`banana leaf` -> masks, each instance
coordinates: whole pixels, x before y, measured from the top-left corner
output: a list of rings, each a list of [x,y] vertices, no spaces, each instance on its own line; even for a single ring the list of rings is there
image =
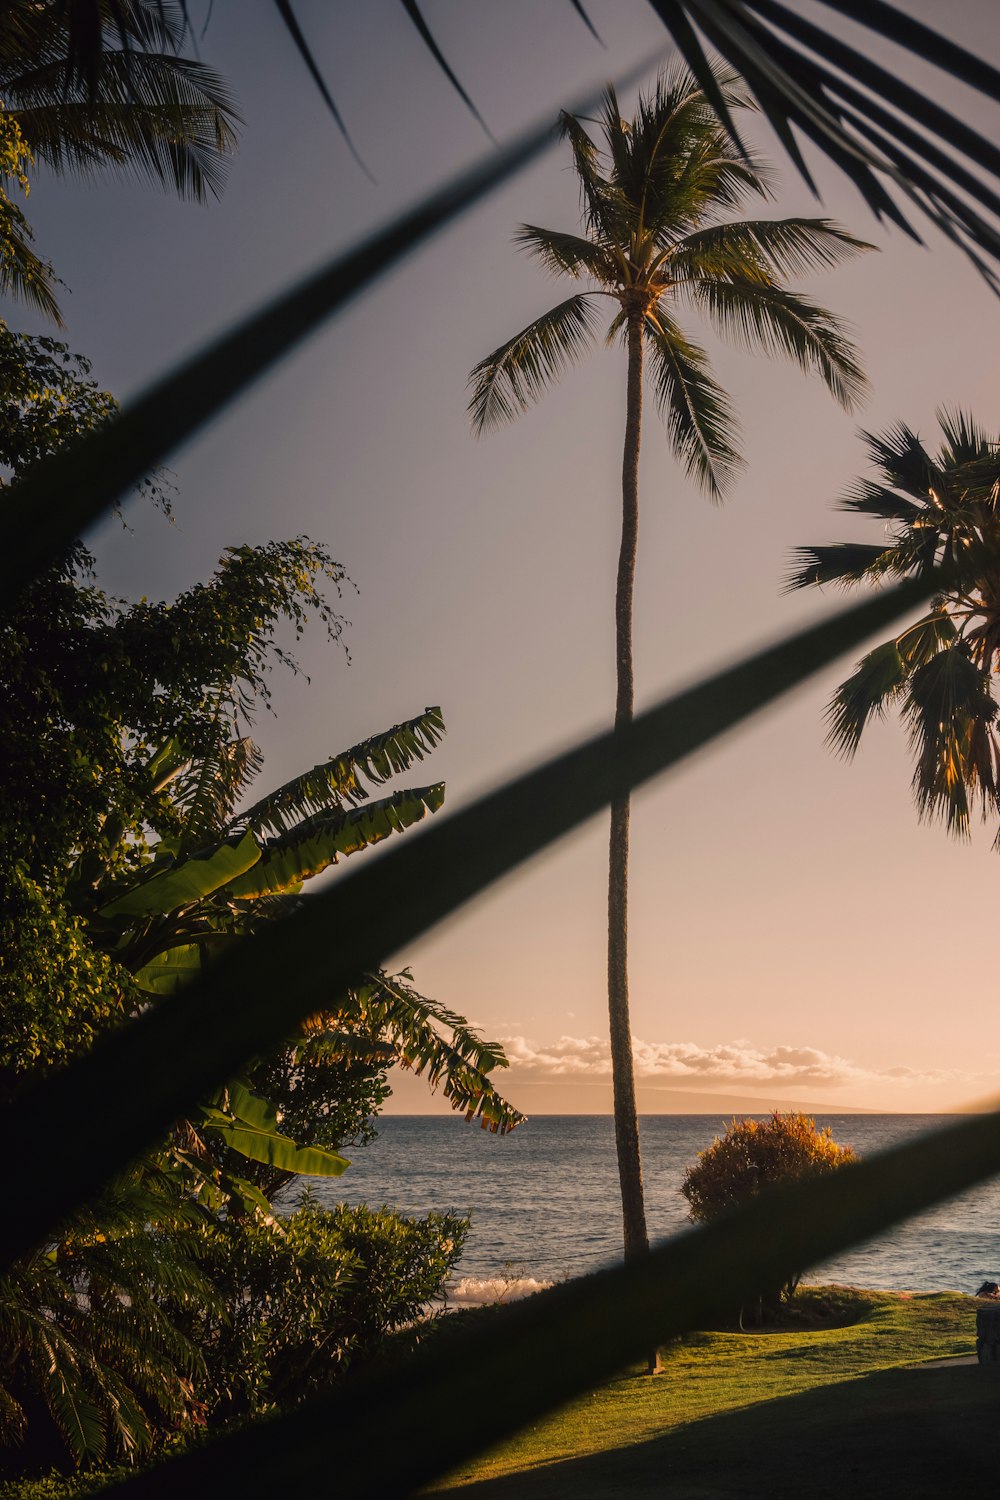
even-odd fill
[[[437,811],[444,802],[444,783],[435,786],[401,791],[387,798],[343,811],[310,817],[297,827],[265,844],[261,858],[246,872],[227,885],[225,895],[232,900],[253,900],[299,888],[303,882],[335,864],[341,856],[349,856],[421,821],[427,812]]]
[[[261,849],[253,835],[247,832],[235,843],[226,843],[204,856],[193,856],[180,864],[153,876],[127,891],[100,909],[99,915],[105,919],[152,914],[164,915],[201,900],[236,880],[261,859]]]

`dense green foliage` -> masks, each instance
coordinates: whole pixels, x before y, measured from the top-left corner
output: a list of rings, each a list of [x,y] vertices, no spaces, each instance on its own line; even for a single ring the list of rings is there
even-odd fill
[[[148,1454],[167,1432],[183,1428],[198,1416],[206,1360],[182,1328],[183,1313],[195,1307],[221,1308],[217,1292],[204,1269],[203,1215],[178,1195],[173,1182],[148,1160],[115,1184],[99,1203],[77,1216],[55,1243],[43,1246],[0,1278],[0,1335],[5,1355],[0,1373],[0,1476],[113,1461],[134,1462]]]
[[[186,1330],[194,1345],[206,1352],[205,1421],[211,1426],[289,1406],[330,1388],[346,1371],[370,1361],[388,1334],[413,1324],[440,1293],[443,1281],[460,1256],[468,1224],[454,1215],[432,1214],[422,1219],[407,1219],[388,1211],[342,1205],[326,1211],[308,1197],[295,1214],[285,1220],[226,1220],[209,1238],[206,1265],[219,1298],[218,1306],[204,1301]]]
[[[19,191],[27,198],[30,187],[27,169],[33,165],[34,159],[16,120],[4,112],[0,104],[0,294],[20,296],[30,305],[57,322],[60,318],[54,288],[55,277],[51,266],[39,258],[33,248],[33,235],[23,210],[11,193]]]
[[[845,496],[838,508],[874,519],[884,531],[881,542],[798,548],[788,586],[874,584],[943,569],[942,585],[921,618],[865,655],[852,675],[835,692],[828,711],[831,745],[850,757],[857,751],[866,724],[897,707],[907,728],[915,764],[912,785],[920,815],[942,817],[951,832],[966,836],[976,801],[988,821],[1000,815],[1000,740],[997,733],[996,675],[1000,667],[1000,524],[996,507],[1000,484],[1000,444],[969,413],[938,413],[944,441],[934,455],[904,423],[866,440],[878,478],[859,481]]]

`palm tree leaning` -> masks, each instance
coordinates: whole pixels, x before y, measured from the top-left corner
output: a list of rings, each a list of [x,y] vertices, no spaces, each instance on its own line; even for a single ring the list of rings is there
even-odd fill
[[[622,342],[628,353],[622,495],[622,529],[615,598],[616,728],[627,725],[633,717],[632,615],[638,520],[638,477],[644,369],[647,354],[653,394],[675,455],[687,471],[717,500],[740,465],[737,420],[728,398],[712,377],[706,352],[685,335],[675,316],[681,306],[706,315],[721,333],[755,350],[786,355],[821,377],[840,404],[849,409],[866,387],[857,352],[834,316],[783,285],[786,275],[834,266],[870,247],[829,221],[805,219],[722,221],[750,196],[769,197],[768,171],[760,161],[739,156],[696,82],[686,70],[662,73],[649,97],[640,96],[633,120],[623,120],[614,90],[606,90],[601,120],[603,146],[596,144],[580,119],[564,113],[560,119],[580,183],[583,235],[522,225],[514,241],[537,257],[548,271],[591,283],[542,315],[476,366],[470,377],[472,425],[477,435],[513,419],[594,345],[602,298],[612,303],[606,343]],[[627,885],[630,800],[625,796],[612,803],[609,869],[608,991],[615,1122],[627,1260],[647,1251],[627,983]],[[736,78],[720,71],[718,79],[730,107],[747,106],[747,95]]]
[[[966,836],[977,799],[985,819],[1000,812],[1000,738],[997,733],[998,702],[992,689],[1000,664],[1000,443],[964,412],[937,414],[945,441],[934,456],[903,422],[880,436],[864,435],[880,478],[861,481],[840,501],[839,509],[876,518],[888,532],[880,543],[866,545],[853,543],[797,549],[789,588],[832,583],[846,587],[916,576],[938,567],[945,571],[948,583],[917,622],[868,653],[834,695],[828,710],[830,744],[852,757],[870,720],[897,706],[908,729],[915,760],[913,791],[921,816],[941,816],[951,832]]]

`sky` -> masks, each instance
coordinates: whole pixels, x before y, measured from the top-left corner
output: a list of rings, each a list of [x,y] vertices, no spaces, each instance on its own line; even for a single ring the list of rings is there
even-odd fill
[[[137,500],[91,535],[104,587],[127,598],[167,598],[210,573],[224,546],[304,533],[330,547],[354,582],[343,597],[350,661],[315,628],[298,647],[306,677],[281,676],[255,734],[267,756],[260,791],[431,704],[443,707],[448,737],[414,780],[445,780],[450,809],[611,721],[614,700],[613,611],[624,412],[624,356],[601,350],[509,429],[476,441],[464,415],[469,368],[562,295],[510,242],[518,222],[577,228],[577,194],[565,149],[558,146],[445,231],[303,347],[169,463],[176,492],[173,523]],[[633,800],[630,891],[631,1004],[640,1111],[787,1106],[922,1111],[953,1109],[999,1092],[1000,1049],[991,1021],[996,984],[994,827],[980,826],[963,845],[915,816],[905,735],[894,721],[873,726],[851,765],[824,746],[823,709],[850,659]],[[397,0],[352,4],[299,0],[297,13],[374,180],[353,162],[269,3],[216,0],[197,48],[234,86],[247,125],[222,201],[199,207],[112,177],[79,184],[37,173],[28,208],[38,244],[65,281],[66,342],[92,360],[97,380],[124,400],[216,332],[491,149],[489,141],[430,59]],[[747,468],[724,507],[712,507],[681,474],[649,404],[644,432],[635,632],[638,707],[838,606],[842,596],[779,591],[792,546],[876,536],[873,528],[830,507],[867,463],[858,426],[877,431],[901,417],[933,444],[938,406],[966,407],[994,427],[1000,309],[962,257],[928,228],[924,248],[876,225],[850,185],[818,161],[819,206],[783,160],[772,216],[825,213],[880,249],[801,286],[852,323],[873,385],[867,406],[851,417],[797,368],[735,352],[697,328],[741,414]],[[511,1063],[502,1090],[527,1113],[606,1112],[612,1099],[606,1037],[606,819],[596,818],[393,960],[412,968],[415,984],[506,1044]],[[644,0],[588,0],[602,48],[566,2],[427,0],[426,16],[452,65],[500,141],[646,60],[667,59],[665,35]],[[949,6],[951,34],[994,60],[998,49],[989,0]],[[448,1112],[421,1080],[401,1077],[388,1110]],[[46,332],[22,307],[6,305],[12,326]],[[778,162],[781,153],[756,121],[747,133]],[[972,114],[957,87],[945,102]]]

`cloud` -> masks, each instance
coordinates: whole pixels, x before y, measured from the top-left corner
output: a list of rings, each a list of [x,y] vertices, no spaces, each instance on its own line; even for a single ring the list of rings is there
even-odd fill
[[[633,1044],[636,1076],[647,1081],[654,1079],[679,1083],[769,1086],[780,1084],[829,1086],[881,1082],[927,1082],[944,1080],[949,1074],[941,1070],[920,1072],[912,1068],[896,1066],[885,1070],[869,1070],[844,1057],[807,1046],[780,1045],[764,1050],[743,1039],[706,1048],[692,1042],[648,1042],[635,1038]],[[502,1039],[511,1064],[519,1073],[552,1079],[587,1081],[610,1077],[610,1051],[606,1037],[576,1037],[564,1035],[552,1043],[540,1045],[522,1035]]]

